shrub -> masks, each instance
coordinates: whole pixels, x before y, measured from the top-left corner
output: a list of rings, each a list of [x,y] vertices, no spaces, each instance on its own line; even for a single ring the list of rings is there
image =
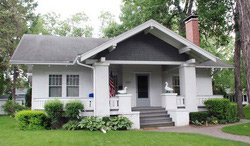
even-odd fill
[[[79,101],[70,101],[72,102],[68,102],[65,106],[66,111],[65,112],[66,115],[65,116],[69,118],[74,119],[79,118],[80,110],[81,112],[84,108],[83,104]]]
[[[235,103],[231,103],[228,99],[212,99],[205,101],[206,108],[208,109],[208,112],[210,116],[213,116],[217,118],[219,122],[220,123],[224,124],[225,123],[230,123],[238,121],[239,118],[237,116],[237,107]]]
[[[14,114],[19,111],[23,110],[26,108],[24,106],[20,105],[16,102],[13,100],[9,100],[5,102],[3,106],[2,104],[2,107],[5,113],[12,116],[13,118],[14,116]]]
[[[25,110],[17,113],[16,114],[17,126],[18,124],[19,129],[24,130],[38,130],[45,129],[47,125],[47,118],[45,112],[41,111],[35,111]]]
[[[211,124],[218,124],[218,119],[216,117],[212,116],[207,118],[207,122]]]
[[[196,122],[194,121],[199,121],[200,123],[203,122],[204,123],[207,119],[209,116],[208,112],[192,112],[189,114],[191,123]]]
[[[107,119],[104,119],[106,127],[109,127],[106,129],[110,128],[112,130],[126,130],[130,128],[131,128],[132,124],[133,124],[127,117],[119,116],[117,117],[110,117],[109,119],[105,118]]]
[[[53,128],[59,128],[60,124],[61,124],[60,121],[60,120],[62,116],[63,107],[63,103],[60,101],[56,99],[57,100],[53,100],[46,102],[44,107],[47,114],[50,119],[50,121],[52,125]]]
[[[193,121],[192,120],[192,124],[200,126],[204,124],[204,121],[201,121],[201,122],[197,120]]]
[[[71,120],[69,121],[65,124],[63,125],[62,129],[65,130],[76,130],[80,129],[79,126],[79,121],[77,120]]]
[[[105,122],[101,119],[103,118],[99,118],[97,117],[92,116],[90,117],[86,117],[81,120],[79,124],[80,127],[91,131],[96,131],[101,129],[102,128],[106,129],[105,126]]]

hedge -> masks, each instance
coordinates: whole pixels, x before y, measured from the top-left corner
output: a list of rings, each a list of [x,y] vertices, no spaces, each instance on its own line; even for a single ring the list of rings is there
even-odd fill
[[[205,103],[207,109],[210,116],[212,116],[216,117],[219,121],[221,123],[230,123],[238,121],[240,119],[237,116],[237,105],[235,103],[231,103],[228,99],[210,99],[204,102],[204,105]]]
[[[17,113],[16,114],[17,126],[18,124],[19,129],[24,130],[41,130],[46,128],[47,124],[47,118],[45,112],[41,111],[33,111],[29,110],[25,110]]]
[[[82,105],[81,101],[77,101],[77,100],[75,101],[71,101],[67,103],[66,102],[65,109],[66,109],[65,114],[66,114],[65,116],[72,119],[76,119],[79,118],[80,110],[81,112],[84,108],[83,103]]]
[[[196,121],[196,120],[200,122],[205,122],[209,116],[209,113],[207,112],[192,112],[188,115],[190,115],[190,121],[193,122],[191,121]]]
[[[46,102],[44,107],[49,119],[50,119],[51,124],[52,128],[59,128],[61,125],[61,121],[60,121],[62,117],[63,107],[63,103],[57,99],[53,100]]]

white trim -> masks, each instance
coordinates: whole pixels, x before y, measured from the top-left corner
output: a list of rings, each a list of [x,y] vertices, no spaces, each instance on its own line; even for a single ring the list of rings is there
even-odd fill
[[[197,52],[202,55],[208,59],[212,60],[212,61],[216,62],[216,57],[210,53],[206,51],[198,46],[194,44],[190,41],[179,35],[155,21],[154,20],[150,20],[146,22],[124,33],[97,47],[81,55],[81,59],[79,60],[83,61],[88,58],[110,47],[114,44],[117,44],[122,41],[150,27],[154,27],[154,29],[157,29],[169,36],[178,41],[184,44],[184,46],[190,46],[191,49]]]
[[[104,62],[111,64],[126,64],[141,65],[181,65],[186,62],[184,61],[133,61],[119,60],[121,61],[115,60],[107,60]]]
[[[232,67],[218,66],[196,66],[196,68],[225,68],[234,69],[233,65]]]
[[[180,49],[179,50],[179,54],[186,53],[186,52],[190,52],[191,51],[190,47],[184,47]]]
[[[25,62],[19,61],[21,62],[17,61],[19,62],[14,61],[10,61],[10,64],[18,64],[33,65],[74,65],[74,63],[68,63],[64,62],[66,63],[60,62],[62,63],[50,62]]]

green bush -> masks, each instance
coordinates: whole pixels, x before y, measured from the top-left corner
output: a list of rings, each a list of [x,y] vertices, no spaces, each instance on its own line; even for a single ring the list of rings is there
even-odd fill
[[[46,102],[44,107],[47,114],[49,118],[52,125],[52,128],[59,128],[61,123],[60,124],[60,120],[62,117],[63,107],[63,103],[60,101],[56,99],[57,100],[53,100]]]
[[[79,118],[80,110],[81,112],[84,108],[83,103],[82,105],[81,101],[72,101],[68,102],[65,106],[66,111],[65,112],[66,115],[65,116],[69,118],[74,119]]]
[[[12,116],[13,118],[15,114],[15,113],[19,111],[23,110],[26,108],[24,106],[20,105],[16,102],[13,100],[9,100],[5,102],[3,106],[2,104],[2,107],[5,113]]]
[[[79,121],[77,120],[71,120],[67,122],[67,123],[63,125],[62,129],[65,130],[76,130],[80,129],[79,125]]]
[[[79,124],[80,127],[88,130],[93,131],[100,130],[101,128],[108,131],[111,130],[126,130],[131,127],[133,123],[127,118],[122,116],[117,116],[119,117],[105,117],[101,118],[95,117],[87,117],[83,119],[82,120]]]
[[[19,129],[24,130],[41,130],[46,128],[47,124],[47,118],[45,112],[41,111],[33,111],[29,110],[25,110],[17,113],[16,114],[17,126],[18,124]]]
[[[105,123],[106,127],[108,127],[107,129],[111,128],[109,129],[111,130],[126,130],[130,128],[131,128],[132,124],[133,124],[127,117],[119,116],[117,117],[111,117],[108,119],[103,119],[103,120]]]
[[[204,102],[204,105],[205,103],[207,109],[210,116],[213,116],[217,118],[219,122],[220,123],[224,124],[225,123],[230,123],[238,121],[240,119],[237,116],[237,105],[235,103],[231,103],[228,99],[211,99]]]
[[[192,112],[189,114],[190,118],[190,123],[192,123],[196,121],[201,122],[199,123],[203,122],[204,123],[207,119],[209,116],[208,112]]]
[[[101,119],[103,118],[99,118],[97,117],[92,116],[90,117],[86,117],[81,120],[79,124],[80,127],[91,131],[96,131],[101,129],[102,128],[106,129],[105,126],[105,122]]]

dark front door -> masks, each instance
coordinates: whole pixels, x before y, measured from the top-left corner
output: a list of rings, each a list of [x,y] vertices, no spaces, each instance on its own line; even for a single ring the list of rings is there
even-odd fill
[[[149,91],[149,75],[147,74],[138,74],[136,75],[137,85],[137,106],[150,106]]]

